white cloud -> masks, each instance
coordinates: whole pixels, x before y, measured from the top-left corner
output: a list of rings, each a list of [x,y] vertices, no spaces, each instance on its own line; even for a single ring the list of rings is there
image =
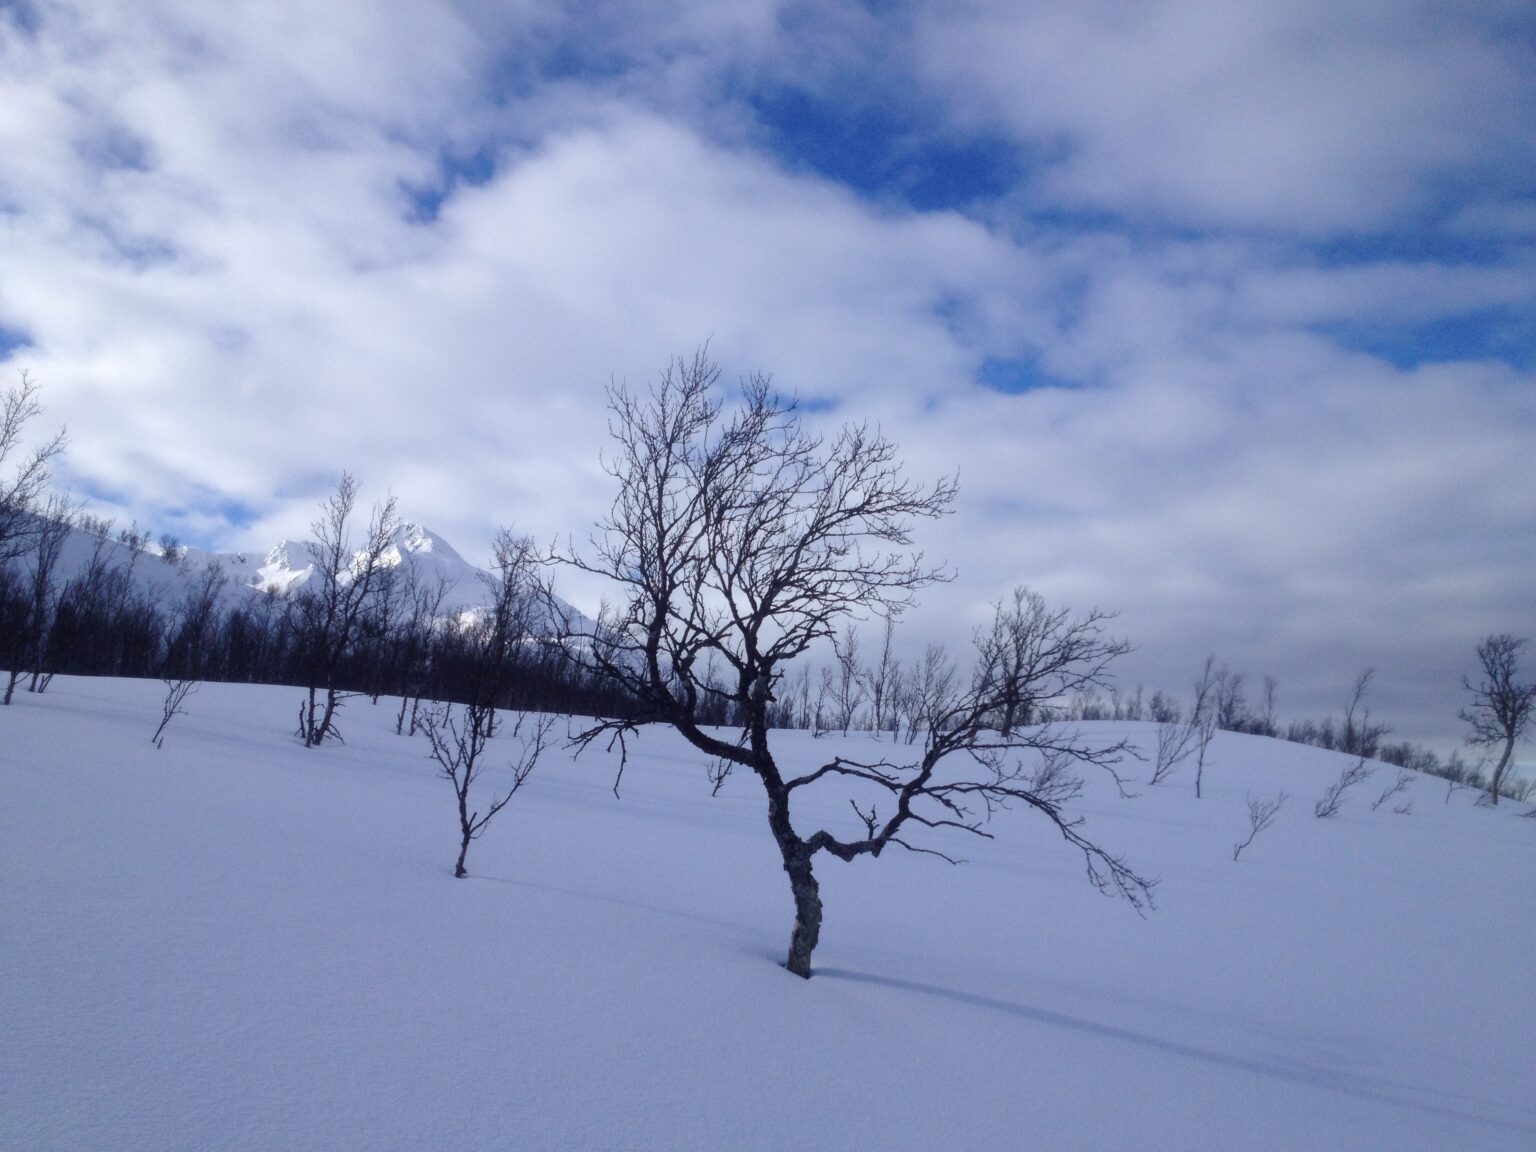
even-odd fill
[[[1274,4],[1259,0],[1163,0],[1153,3],[1051,1],[1025,5],[985,2],[926,8],[921,43],[933,81],[982,119],[1004,123],[1042,154],[1037,190],[1058,204],[1191,224],[1324,232],[1385,227],[1434,207],[1442,184],[1528,174],[1536,149],[1528,129],[1536,97],[1528,65],[1509,37],[1530,14],[1514,4],[1465,6],[1436,0],[1402,3],[1367,0]]]
[[[249,548],[302,532],[342,466],[474,557],[504,520],[540,535],[583,531],[612,493],[598,466],[609,378],[644,384],[670,357],[709,337],[729,376],[761,367],[801,395],[837,406],[817,420],[872,419],[898,440],[916,475],[962,474],[958,513],[921,536],[962,573],[912,625],[949,634],[1020,580],[1066,603],[1117,608],[1142,649],[1126,667],[1150,685],[1180,686],[1209,649],[1293,687],[1288,712],[1328,700],[1363,664],[1381,665],[1381,688],[1454,726],[1453,677],[1482,631],[1533,632],[1535,379],[1496,362],[1399,369],[1340,347],[1322,329],[1344,323],[1419,324],[1482,309],[1530,309],[1536,273],[1519,252],[1474,267],[1399,256],[1338,268],[1246,230],[1387,225],[1430,195],[1448,165],[1484,156],[1526,97],[1486,38],[1452,21],[1440,43],[1363,4],[1326,18],[1308,6],[973,7],[925,24],[933,79],[1029,139],[1062,145],[1045,185],[1056,202],[1241,227],[1168,239],[1038,229],[1018,234],[955,214],[880,207],[752,148],[744,108],[717,99],[729,68],[824,82],[827,68],[777,53],[816,42],[769,5],[612,10],[582,50],[611,54],[643,23],[629,68],[537,84],[538,57],[573,26],[555,6],[118,6],[46,7],[44,34],[0,46],[0,325],[35,341],[18,356],[45,385],[49,416],[71,424],[70,475],[107,510]],[[410,190],[438,186],[443,153],[494,152],[494,176],[453,190],[434,221],[414,220]],[[1048,376],[1083,385],[1002,396],[973,382],[985,358],[1032,358]],[[1466,210],[1467,227],[1519,235],[1520,208],[1498,187]],[[859,45],[872,26],[836,13],[842,52],[899,60],[914,44]],[[498,66],[523,70],[492,103],[487,79]],[[246,506],[252,524],[220,524],[223,503]]]

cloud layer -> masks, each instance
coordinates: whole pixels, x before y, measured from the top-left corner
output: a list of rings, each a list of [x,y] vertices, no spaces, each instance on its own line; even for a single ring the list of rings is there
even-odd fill
[[[1482,632],[1536,633],[1536,184],[1536,57],[1523,5],[1181,3],[581,5],[547,3],[128,4],[0,3],[0,357],[44,382],[50,418],[70,425],[69,482],[97,508],[214,545],[255,546],[300,533],[342,466],[474,555],[504,521],[542,535],[584,531],[612,494],[599,467],[606,384],[643,381],[706,338],[730,374],[765,368],[827,420],[877,420],[922,474],[961,473],[960,511],[923,538],[961,572],[911,623],[915,635],[962,634],[1013,583],[1028,581],[1063,603],[1115,607],[1140,649],[1125,670],[1151,686],[1182,687],[1208,650],[1280,682],[1283,714],[1326,710],[1362,666],[1377,665],[1381,709],[1402,735],[1453,742],[1456,682]]]

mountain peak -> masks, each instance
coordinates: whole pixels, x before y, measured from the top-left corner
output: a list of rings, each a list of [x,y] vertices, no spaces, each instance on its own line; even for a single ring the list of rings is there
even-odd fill
[[[402,562],[406,556],[421,558],[428,556],[447,562],[464,563],[462,557],[440,536],[419,523],[405,522],[398,527],[393,537],[392,550],[394,563]]]

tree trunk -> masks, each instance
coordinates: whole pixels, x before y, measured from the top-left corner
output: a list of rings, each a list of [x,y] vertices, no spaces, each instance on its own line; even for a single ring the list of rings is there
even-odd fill
[[[315,685],[311,684],[308,689],[307,703],[301,706],[301,723],[306,748],[317,746],[316,729],[317,690]]]
[[[468,848],[474,836],[474,823],[478,813],[471,814],[468,807],[467,798],[470,777],[467,771],[462,780],[457,774],[452,777],[456,789],[461,830],[461,847],[455,869],[455,878],[463,878],[468,874],[465,865]]]
[[[1494,805],[1498,804],[1500,787],[1505,773],[1512,758],[1514,743],[1514,737],[1509,737],[1506,741],[1505,747],[1499,763],[1492,775],[1490,785],[1490,795],[1491,801]]]
[[[796,915],[786,965],[790,972],[808,980],[812,974],[811,958],[818,941],[822,917],[822,904],[819,894],[819,886],[814,876],[810,855],[798,844],[792,849],[785,852],[784,866],[790,880]]]
[[[325,704],[322,720],[315,734],[315,741],[317,745],[331,733],[334,717],[337,707],[337,689],[332,685],[327,685]]]

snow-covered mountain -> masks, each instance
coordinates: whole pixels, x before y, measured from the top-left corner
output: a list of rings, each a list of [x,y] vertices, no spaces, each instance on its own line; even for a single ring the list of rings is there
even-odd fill
[[[388,566],[413,568],[418,579],[429,585],[442,578],[447,589],[444,601],[444,611],[460,611],[484,605],[488,594],[483,571],[467,562],[445,539],[420,524],[408,523],[400,525],[383,559]],[[233,584],[261,592],[296,595],[317,578],[318,546],[311,541],[280,541],[259,558],[245,553],[208,553],[183,549],[180,562],[198,569],[214,563],[221,565]]]
[[[245,597],[262,594],[297,595],[317,579],[319,548],[313,541],[281,540],[265,552],[216,552],[184,546],[168,554],[151,545],[137,546],[111,535],[72,527],[61,553],[55,577],[59,585],[78,577],[94,562],[130,572],[135,582],[159,602],[175,602],[204,580],[214,565],[228,578],[222,594],[227,609]],[[405,523],[398,528],[384,558],[386,565],[411,569],[421,584],[431,585],[442,579],[446,590],[441,609],[444,615],[458,616],[486,605],[490,595],[484,571],[469,562],[441,536],[421,524]],[[580,623],[585,619],[572,609],[570,618]]]

